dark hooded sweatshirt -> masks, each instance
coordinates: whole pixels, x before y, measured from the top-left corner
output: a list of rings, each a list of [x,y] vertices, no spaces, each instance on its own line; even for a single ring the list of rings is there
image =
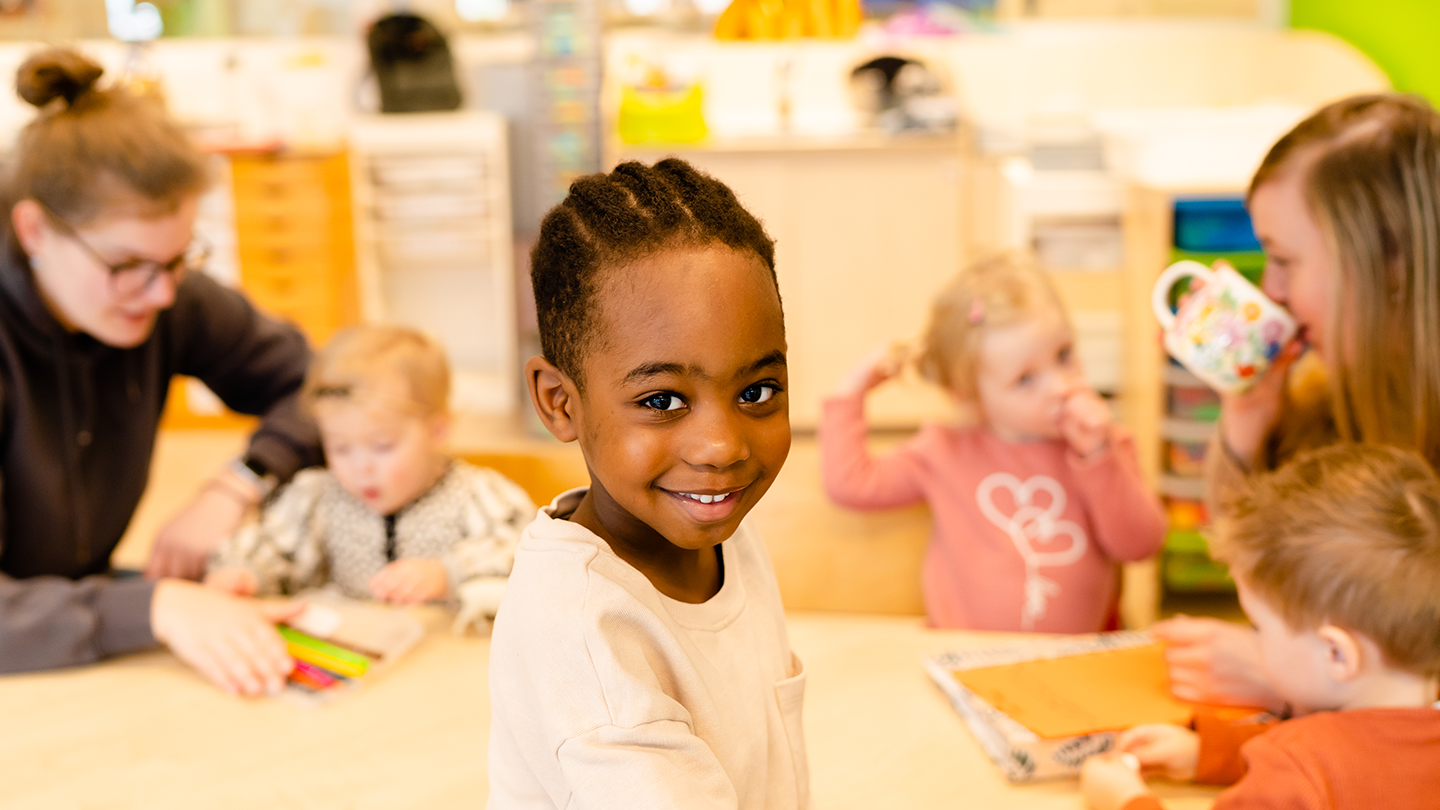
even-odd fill
[[[178,286],[174,306],[159,314],[153,333],[137,348],[119,349],[62,328],[42,303],[26,260],[9,250],[0,251],[0,537],[0,673],[76,665],[156,643],[148,620],[154,583],[139,578],[115,579],[108,575],[110,555],[122,537],[146,485],[159,421],[173,374],[185,374],[202,379],[233,411],[264,416],[247,453],[282,479],[320,460],[318,434],[299,408],[299,392],[311,353],[297,330],[260,315],[242,295],[201,274],[191,274]],[[195,470],[197,482],[212,471]]]

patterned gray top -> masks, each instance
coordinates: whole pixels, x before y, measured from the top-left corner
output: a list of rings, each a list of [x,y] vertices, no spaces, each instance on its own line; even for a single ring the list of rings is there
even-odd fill
[[[210,568],[238,566],[253,571],[258,581],[258,595],[294,594],[307,588],[332,584],[349,597],[370,598],[369,579],[391,562],[387,559],[385,518],[349,494],[327,469],[314,468],[300,472],[263,510],[257,522],[246,525],[219,548],[210,560]],[[460,601],[461,626],[481,617],[493,617],[522,529],[535,517],[536,508],[523,489],[495,471],[455,460],[434,486],[394,514],[395,559],[424,558],[441,560],[447,569],[451,593]]]

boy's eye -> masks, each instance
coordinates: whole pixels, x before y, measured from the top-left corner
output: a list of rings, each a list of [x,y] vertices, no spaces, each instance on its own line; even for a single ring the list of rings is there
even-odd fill
[[[680,409],[684,404],[683,400],[674,394],[670,393],[657,393],[645,398],[641,403],[644,407],[660,411],[671,411]]]
[[[1060,349],[1057,355],[1057,359],[1060,364],[1068,364],[1073,356],[1073,347],[1068,345]]]
[[[754,404],[764,403],[772,398],[778,390],[777,386],[770,384],[757,384],[749,387],[744,390],[741,395],[741,400],[747,403]]]
[[[1029,385],[1033,381],[1034,377],[1033,373],[1029,373],[1027,372],[1019,377],[1016,381],[1016,387],[1024,387]]]

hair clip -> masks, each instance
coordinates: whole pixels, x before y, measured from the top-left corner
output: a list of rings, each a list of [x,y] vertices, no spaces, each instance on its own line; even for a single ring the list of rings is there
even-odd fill
[[[331,397],[338,398],[349,398],[352,394],[352,388],[348,385],[334,385],[332,386],[319,386],[314,389],[313,396],[318,399]]]
[[[968,318],[970,324],[974,325],[978,325],[983,322],[985,314],[985,307],[983,299],[979,298],[975,298],[972,302]]]

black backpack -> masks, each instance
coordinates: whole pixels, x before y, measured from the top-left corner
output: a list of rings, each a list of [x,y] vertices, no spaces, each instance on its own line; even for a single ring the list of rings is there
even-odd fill
[[[458,108],[461,102],[451,51],[443,34],[429,21],[415,14],[399,13],[382,17],[370,27],[367,38],[371,64],[379,84],[382,112],[388,113],[451,110]]]

